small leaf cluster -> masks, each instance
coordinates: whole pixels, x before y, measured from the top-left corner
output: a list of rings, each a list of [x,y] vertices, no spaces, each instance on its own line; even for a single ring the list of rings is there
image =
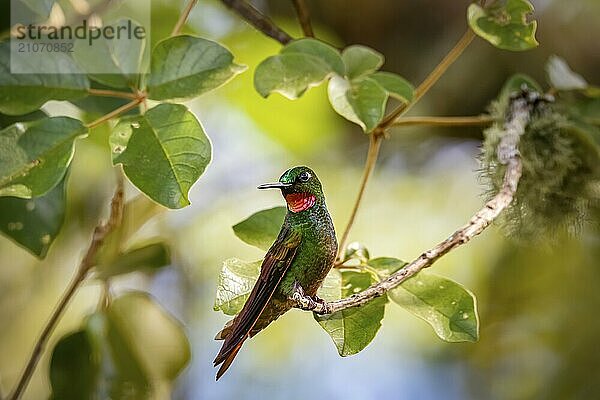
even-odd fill
[[[257,66],[254,76],[254,84],[257,91],[264,97],[276,92],[290,99],[299,98],[306,90],[328,80],[328,92],[329,100],[334,110],[346,119],[359,125],[366,132],[370,132],[380,123],[383,118],[388,98],[392,97],[401,102],[408,103],[413,99],[413,86],[401,76],[388,72],[378,71],[385,61],[383,55],[365,46],[357,45],[349,46],[341,52],[327,44],[315,39],[306,38],[294,41],[283,47],[279,54],[268,58]]]
[[[399,286],[361,306],[350,308],[328,315],[314,315],[317,322],[329,334],[341,356],[348,356],[360,352],[375,338],[385,314],[385,309],[390,299],[411,313],[427,322],[441,339],[450,342],[477,341],[479,325],[475,296],[461,285],[449,279],[432,274],[421,272]],[[346,250],[343,264],[338,268],[333,268],[325,279],[317,295],[325,301],[333,301],[345,298],[362,291],[400,270],[407,264],[397,258],[387,257],[371,258],[367,249],[358,243],[351,243]],[[232,258],[224,262],[218,281],[214,309],[228,315],[235,315],[241,310],[258,277],[262,260],[247,262]],[[265,251],[276,238],[286,211],[283,206],[257,212],[233,227],[235,234],[243,241]]]
[[[570,70],[564,60],[555,56],[550,59],[547,68],[550,83],[554,88],[556,99],[554,104],[546,105],[533,113],[525,132],[520,138],[519,149],[523,170],[515,198],[509,209],[500,217],[500,221],[510,235],[524,240],[547,239],[563,231],[575,233],[582,227],[591,207],[597,207],[600,202],[600,130],[589,121],[588,117],[600,115],[597,108],[586,111],[585,106],[597,102],[585,80]],[[505,168],[497,159],[495,149],[504,134],[502,123],[497,123],[484,131],[485,140],[482,151],[482,176],[491,197],[501,188]],[[517,91],[524,85],[531,90],[542,92],[540,85],[525,75],[517,75],[510,78],[504,86],[496,102],[492,103],[491,110],[499,121],[504,120],[511,93]],[[579,98],[579,104],[573,98]]]

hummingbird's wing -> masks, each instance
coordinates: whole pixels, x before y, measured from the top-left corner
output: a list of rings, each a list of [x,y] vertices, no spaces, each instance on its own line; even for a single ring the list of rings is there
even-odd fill
[[[278,237],[266,254],[262,264],[259,277],[244,306],[228,328],[228,333],[220,351],[214,361],[215,366],[222,364],[217,374],[217,380],[226,371],[244,342],[248,337],[253,327],[263,311],[292,262],[302,238],[299,230],[284,226],[280,232]]]

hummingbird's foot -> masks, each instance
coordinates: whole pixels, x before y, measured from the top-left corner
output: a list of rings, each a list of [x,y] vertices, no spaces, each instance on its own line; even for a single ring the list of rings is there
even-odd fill
[[[301,309],[307,311],[313,311],[318,314],[328,314],[329,312],[327,303],[322,299],[316,296],[312,297],[306,295],[303,289],[299,283],[295,281],[293,289],[294,291],[290,299],[297,303],[297,307]]]

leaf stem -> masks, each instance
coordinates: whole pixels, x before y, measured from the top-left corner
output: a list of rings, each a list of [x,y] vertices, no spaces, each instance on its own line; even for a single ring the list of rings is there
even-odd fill
[[[389,128],[395,123],[397,118],[404,114],[411,106],[415,104],[422,98],[444,73],[456,60],[470,44],[475,36],[469,28],[462,37],[425,79],[415,90],[412,102],[408,103],[403,103],[387,115],[370,134],[371,139],[368,153],[363,172],[363,176],[355,202],[348,222],[343,232],[338,251],[337,260],[338,264],[349,236],[350,231],[354,223],[358,209],[372,171],[377,160],[381,140],[384,136]]]
[[[139,96],[134,93],[124,92],[120,91],[110,90],[98,89],[90,88],[88,90],[88,94],[94,96],[106,97],[110,97],[130,99],[137,99]]]
[[[107,234],[121,224],[124,201],[124,187],[122,175],[120,172],[117,181],[117,186],[111,202],[111,210],[108,222],[100,222],[94,230],[91,242],[85,255],[80,263],[74,276],[64,292],[41,333],[28,360],[24,370],[8,400],[17,400],[21,398],[34,372],[46,346],[57,324],[64,313],[68,305],[80,286],[85,280],[90,270],[95,264],[95,257],[102,245]]]
[[[397,127],[398,126],[412,126],[416,125],[437,126],[455,127],[474,126],[487,126],[494,122],[494,118],[488,115],[481,115],[479,116],[457,116],[441,117],[435,116],[413,117],[406,117],[397,119],[391,126]]]
[[[193,9],[197,2],[197,0],[189,0],[184,9],[180,15],[178,20],[171,33],[171,37],[175,36],[180,34],[181,30],[185,24],[187,20],[192,9]]]
[[[142,98],[138,98],[114,110],[94,121],[85,125],[89,129],[93,128],[105,122],[126,112],[136,107],[145,100]]]
[[[296,11],[298,19],[304,34],[307,37],[314,37],[314,33],[312,27],[310,19],[310,12],[305,0],[292,0],[292,2]]]
[[[221,0],[227,7],[233,10],[251,25],[266,35],[276,40],[284,45],[290,42],[293,38],[275,24],[267,17],[250,4],[242,0]]]
[[[376,163],[383,136],[381,135],[371,134],[367,155],[359,188],[346,228],[341,237],[338,249],[337,259],[338,261],[342,259],[348,239],[351,228],[354,222],[365,191],[366,187]]]

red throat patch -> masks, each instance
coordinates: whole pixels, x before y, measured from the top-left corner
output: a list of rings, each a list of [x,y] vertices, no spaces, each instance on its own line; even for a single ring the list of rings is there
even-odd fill
[[[288,205],[289,210],[296,213],[306,210],[315,205],[316,199],[314,195],[307,193],[293,193],[285,196],[286,201]]]

